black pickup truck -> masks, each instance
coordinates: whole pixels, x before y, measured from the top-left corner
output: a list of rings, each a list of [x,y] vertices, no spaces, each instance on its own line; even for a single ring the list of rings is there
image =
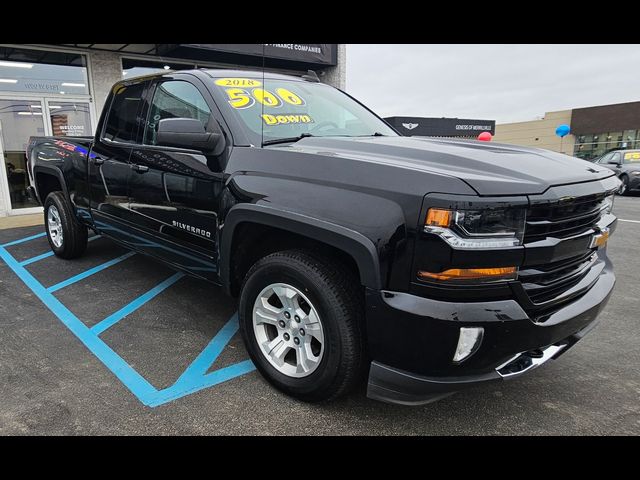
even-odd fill
[[[346,93],[319,82],[315,74],[298,77],[258,72],[207,69],[158,74],[119,82],[111,90],[94,138],[31,137],[27,154],[33,193],[43,205],[50,248],[61,258],[76,258],[85,251],[88,229],[221,287],[239,299],[240,330],[251,359],[264,377],[280,390],[305,401],[327,401],[345,392],[367,374],[369,397],[402,404],[427,403],[470,385],[518,376],[564,353],[593,327],[616,282],[605,245],[617,222],[611,207],[620,183],[611,169],[545,150],[462,140],[404,137]]]

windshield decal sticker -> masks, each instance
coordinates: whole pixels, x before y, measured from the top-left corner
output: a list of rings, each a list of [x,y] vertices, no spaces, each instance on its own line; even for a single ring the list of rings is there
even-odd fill
[[[222,78],[215,80],[215,84],[219,86],[228,87],[245,87],[249,88],[258,87],[262,86],[262,82],[258,80],[253,79],[241,78]]]
[[[230,88],[225,90],[229,99],[228,101],[231,106],[235,109],[243,109],[251,107],[255,104],[255,100],[246,90],[239,88]]]
[[[285,88],[280,87],[275,89],[275,93],[261,88],[248,89],[237,87],[225,89],[228,99],[228,103],[235,109],[244,109],[249,108],[258,103],[270,108],[276,108],[280,107],[285,103],[296,107],[305,106],[306,104],[305,100],[297,94]],[[218,79],[216,85],[221,80],[245,80],[243,79]]]
[[[255,88],[252,92],[254,98],[260,103],[266,106],[271,108],[275,108],[281,106],[282,102],[277,96],[270,92],[261,88]]]
[[[314,123],[314,121],[309,114],[282,114],[276,115],[264,114],[260,116],[265,124],[270,126],[288,124],[301,124]]]
[[[285,102],[295,106],[304,106],[306,102],[298,95],[285,88],[280,87],[275,90],[276,94]]]

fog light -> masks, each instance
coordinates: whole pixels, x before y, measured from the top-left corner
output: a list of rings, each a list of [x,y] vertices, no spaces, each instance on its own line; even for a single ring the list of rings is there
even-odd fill
[[[460,330],[458,343],[453,359],[454,362],[461,362],[477,351],[482,341],[484,329],[481,327],[461,327]]]

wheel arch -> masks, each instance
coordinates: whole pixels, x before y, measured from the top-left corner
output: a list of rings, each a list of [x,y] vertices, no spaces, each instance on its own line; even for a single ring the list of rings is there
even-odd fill
[[[69,201],[71,206],[75,209],[72,203],[71,203],[66,183],[63,175],[59,168],[39,165],[36,165],[33,170],[34,177],[34,181],[36,185],[36,193],[41,204],[44,205],[44,203],[48,194],[55,190],[55,188],[51,188],[53,184],[47,179],[52,179],[56,180],[67,201]]]
[[[372,241],[363,235],[348,228],[293,212],[280,210],[272,207],[249,204],[238,204],[231,208],[226,216],[220,237],[220,279],[227,293],[232,293],[233,274],[232,270],[233,248],[237,241],[236,234],[239,227],[244,224],[255,224],[285,231],[293,232],[298,236],[306,238],[313,242],[323,244],[338,250],[349,256],[356,265],[362,285],[370,288],[381,289],[380,267],[376,249]]]

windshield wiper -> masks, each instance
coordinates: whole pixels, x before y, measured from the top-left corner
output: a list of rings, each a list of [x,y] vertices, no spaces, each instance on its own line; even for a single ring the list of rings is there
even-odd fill
[[[272,145],[284,143],[291,143],[296,142],[304,138],[315,136],[310,133],[303,133],[299,135],[294,137],[281,138],[263,141],[262,146]]]

